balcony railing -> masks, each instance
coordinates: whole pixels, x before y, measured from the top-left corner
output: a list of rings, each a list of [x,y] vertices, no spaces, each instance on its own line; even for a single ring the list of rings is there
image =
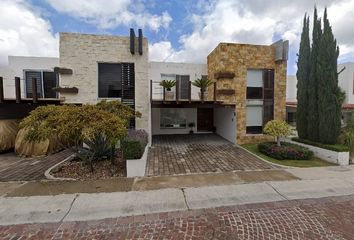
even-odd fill
[[[216,82],[212,83],[214,84],[208,87],[211,87],[213,96],[208,96],[208,88],[204,95],[200,94],[200,88],[193,86],[191,81],[188,81],[188,83],[181,84],[179,80],[176,81],[176,86],[171,89],[169,94],[164,87],[160,85],[160,81],[156,81],[150,80],[150,102],[156,101],[169,102],[183,102],[183,103],[187,102],[191,103],[192,102],[216,102],[216,93],[217,91],[216,86]],[[173,96],[171,97],[171,93]]]

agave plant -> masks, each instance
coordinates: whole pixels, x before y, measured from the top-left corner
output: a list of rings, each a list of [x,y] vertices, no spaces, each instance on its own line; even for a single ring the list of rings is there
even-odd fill
[[[209,80],[211,79],[204,78],[200,78],[202,79],[197,79],[192,82],[193,85],[201,89],[200,90],[203,94],[206,91],[207,87],[213,84],[213,81]]]
[[[176,81],[174,80],[164,80],[160,82],[160,86],[164,87],[167,91],[171,91],[171,88],[175,86],[176,85]]]

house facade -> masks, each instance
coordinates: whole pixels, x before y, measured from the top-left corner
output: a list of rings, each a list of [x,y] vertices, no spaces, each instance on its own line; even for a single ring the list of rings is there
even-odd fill
[[[268,136],[262,134],[263,127],[267,121],[274,119],[285,119],[286,93],[286,75],[288,48],[288,41],[279,41],[271,45],[257,45],[226,43],[221,43],[207,56],[207,64],[152,62],[148,61],[148,40],[143,37],[140,29],[137,37],[132,29],[129,37],[70,33],[60,33],[60,40],[59,59],[40,58],[31,61],[19,56],[18,61],[23,62],[22,66],[14,64],[17,70],[11,70],[9,79],[19,76],[24,78],[23,95],[30,97],[30,90],[26,86],[26,78],[30,83],[33,76],[40,80],[39,90],[45,86],[47,71],[55,75],[56,98],[60,98],[63,103],[72,104],[94,104],[102,100],[119,100],[140,112],[142,117],[131,121],[131,128],[144,129],[151,135],[172,134],[201,134],[213,132],[233,143],[238,144],[270,140]],[[192,84],[195,79],[207,79],[213,81],[202,98],[199,89]],[[159,83],[164,80],[173,80],[177,83],[171,90],[173,95],[172,99],[166,99],[166,90]],[[9,92],[7,96],[11,97],[15,94]],[[40,98],[47,96],[41,92]],[[40,74],[35,75],[37,69]]]

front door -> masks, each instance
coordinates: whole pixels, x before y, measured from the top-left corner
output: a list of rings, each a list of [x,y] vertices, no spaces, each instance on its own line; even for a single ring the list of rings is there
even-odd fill
[[[211,108],[198,108],[197,111],[197,130],[202,132],[203,131],[212,131],[213,129],[213,109]]]

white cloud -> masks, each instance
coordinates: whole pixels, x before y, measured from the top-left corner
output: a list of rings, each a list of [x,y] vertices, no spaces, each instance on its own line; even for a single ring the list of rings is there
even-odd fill
[[[164,61],[169,58],[170,58],[173,53],[174,55],[174,51],[170,42],[168,41],[162,41],[154,44],[150,44],[149,47],[149,60],[152,61]]]
[[[2,66],[6,64],[8,55],[37,56],[58,56],[58,36],[54,36],[52,32],[50,23],[45,20],[32,9],[25,2],[18,0],[15,1],[11,0],[2,0],[0,3],[1,14],[0,15],[0,65]]]
[[[303,17],[306,12],[312,17],[314,2],[306,0],[292,1],[280,1],[276,0],[264,1],[260,0],[256,1],[252,1],[242,0],[238,1],[228,0],[221,0],[212,2],[212,8],[209,3],[201,15],[194,13],[189,16],[194,27],[193,31],[189,34],[184,35],[179,38],[180,46],[178,49],[173,49],[170,42],[161,42],[166,48],[151,48],[151,56],[169,56],[164,60],[171,61],[206,62],[207,55],[216,47],[219,42],[233,42],[257,44],[270,44],[275,40],[282,38],[290,41],[290,51],[296,54],[299,44]],[[354,33],[351,29],[354,24],[354,0],[324,0],[317,4],[320,17],[322,16],[324,6],[328,6],[328,15],[333,28],[334,33],[340,46],[342,55],[340,59],[354,58]],[[159,46],[159,42],[151,45],[154,46]]]
[[[52,0],[46,0],[53,8],[59,12],[67,14],[73,17],[94,25],[102,29],[111,29],[120,25],[131,26],[132,24],[136,24],[140,27],[145,28],[149,28],[154,31],[157,31],[161,28],[167,28],[172,20],[172,19],[168,12],[164,12],[160,15],[148,13],[144,8],[143,4],[139,4],[139,1],[125,0]]]

